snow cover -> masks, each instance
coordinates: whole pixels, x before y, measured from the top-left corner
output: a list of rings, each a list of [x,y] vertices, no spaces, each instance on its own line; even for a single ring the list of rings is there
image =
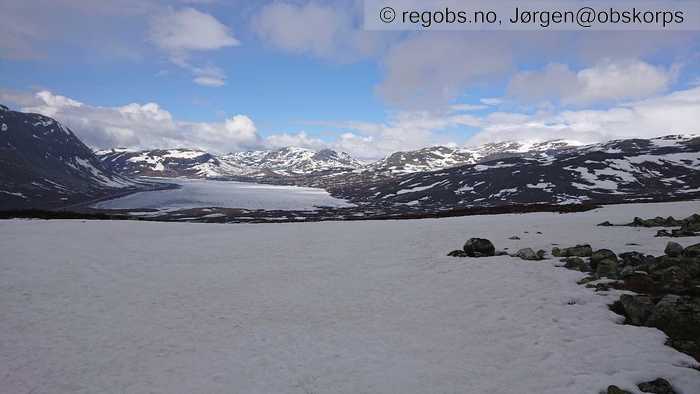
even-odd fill
[[[161,179],[161,181],[178,184],[181,188],[175,189],[141,192],[110,200],[99,202],[93,207],[103,209],[150,209],[169,210],[212,207],[277,210],[312,210],[320,206],[329,206],[336,207],[353,206],[344,200],[333,198],[323,189],[289,186],[279,186],[227,181],[198,180],[190,179]],[[145,178],[156,182],[159,178]]]
[[[684,394],[693,394],[700,385],[700,372],[687,368],[694,360],[664,345],[665,335],[656,329],[623,325],[605,305],[617,298],[574,284],[583,274],[555,267],[557,261],[529,262],[507,257],[457,259],[444,256],[471,235],[493,239],[499,248],[551,248],[552,241],[566,246],[586,241],[598,248],[661,254],[667,240],[653,237],[655,229],[594,226],[601,221],[623,222],[652,211],[682,218],[698,210],[697,202],[614,206],[586,213],[479,216],[434,220],[247,225],[74,221],[0,221],[0,345],[0,387],[7,393],[378,393],[420,393],[569,394],[595,393],[613,383],[637,394],[636,383],[664,376]],[[684,245],[700,242],[699,238],[682,239]],[[523,240],[507,240],[516,233]],[[631,241],[642,246],[622,246]]]

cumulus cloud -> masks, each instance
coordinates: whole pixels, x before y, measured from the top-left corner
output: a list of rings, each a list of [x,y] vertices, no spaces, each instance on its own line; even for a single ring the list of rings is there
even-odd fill
[[[500,113],[490,114],[481,119],[480,131],[471,138],[469,142],[475,144],[505,140],[516,140],[539,141],[564,138],[586,143],[625,138],[649,138],[671,134],[700,133],[700,87],[676,92],[662,96],[618,105],[604,110],[565,110],[557,112],[543,112],[532,114]]]
[[[300,147],[319,150],[328,147],[327,143],[320,139],[309,136],[306,132],[301,131],[297,133],[290,133],[274,134],[265,138],[265,145],[270,148],[280,148],[292,146],[295,147]]]
[[[148,149],[153,148],[171,148],[180,147],[199,148],[218,153],[258,147],[262,140],[252,119],[244,115],[237,115],[220,122],[188,122],[175,119],[172,114],[155,103],[131,103],[123,106],[111,107],[92,106],[48,91],[41,91],[34,94],[0,91],[0,100],[20,105],[23,111],[39,113],[56,118],[67,126],[88,145],[94,148],[104,148],[123,147]]]
[[[640,61],[624,61],[620,62],[604,61],[593,66],[576,72],[570,69],[567,65],[554,63],[539,71],[525,71],[517,73],[512,79],[508,88],[508,94],[523,102],[529,103],[547,101],[553,101],[565,104],[580,105],[595,103],[605,103],[646,98],[667,90],[675,79],[678,71],[677,67],[666,68],[656,66]]]

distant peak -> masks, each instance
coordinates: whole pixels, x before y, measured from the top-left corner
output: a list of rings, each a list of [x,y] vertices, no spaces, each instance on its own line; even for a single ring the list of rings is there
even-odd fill
[[[8,111],[10,110],[7,106],[0,104],[0,111]]]

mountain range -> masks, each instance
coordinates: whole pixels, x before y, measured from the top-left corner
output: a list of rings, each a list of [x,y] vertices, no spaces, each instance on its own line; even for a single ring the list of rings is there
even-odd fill
[[[560,140],[531,143],[507,141],[472,147],[437,146],[392,154],[381,160],[368,163],[357,160],[345,152],[288,147],[273,150],[230,153],[218,156],[198,149],[161,149],[141,151],[114,149],[93,152],[78,139],[72,131],[47,116],[19,112],[0,107],[0,210],[31,208],[65,208],[136,191],[167,187],[164,183],[155,183],[144,177],[182,177],[319,187],[326,189],[335,197],[346,199],[362,209],[379,206],[383,211],[413,212],[417,211],[434,212],[458,208],[499,206],[511,204],[571,204],[688,199],[700,197],[700,138],[693,135],[677,135],[651,139],[629,139],[582,146],[572,141]]]

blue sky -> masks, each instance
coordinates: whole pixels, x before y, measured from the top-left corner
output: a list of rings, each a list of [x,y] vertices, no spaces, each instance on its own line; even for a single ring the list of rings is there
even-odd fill
[[[561,138],[584,142],[615,138],[658,136],[672,132],[695,133],[700,106],[698,32],[525,32],[370,32],[362,30],[362,2],[357,0],[316,1],[132,0],[95,2],[86,0],[30,0],[21,2],[0,1],[0,101],[18,109],[41,112],[67,124],[88,144],[98,149],[124,145],[135,149],[186,146],[218,151],[271,148],[288,145],[345,150],[361,158],[375,158],[396,151],[436,144],[468,145],[508,139],[538,140]]]

